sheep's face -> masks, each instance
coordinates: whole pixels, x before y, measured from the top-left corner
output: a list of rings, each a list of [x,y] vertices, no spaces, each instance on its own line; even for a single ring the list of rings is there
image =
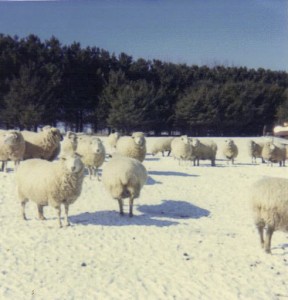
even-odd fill
[[[133,138],[136,145],[140,146],[144,146],[145,144],[145,138],[142,136],[137,136],[133,137],[132,135],[132,139]]]
[[[64,163],[67,170],[72,173],[77,173],[84,169],[84,165],[80,157],[81,156],[75,155],[72,156],[70,156],[63,158],[61,158],[63,162]]]
[[[179,138],[183,141],[184,144],[189,144],[190,142],[190,141],[187,135],[184,135]]]
[[[20,134],[14,131],[11,132],[7,132],[4,136],[4,144],[8,145],[12,145],[16,144],[19,140],[20,139],[19,135]]]
[[[201,142],[197,139],[193,139],[191,143],[193,147],[197,147],[200,143]]]
[[[91,140],[90,143],[91,148],[93,153],[96,154],[101,154],[99,153],[103,152],[103,147],[102,142],[98,139],[93,139],[95,140]]]
[[[225,140],[225,144],[229,147],[230,147],[234,144],[233,140],[229,139],[227,140]]]

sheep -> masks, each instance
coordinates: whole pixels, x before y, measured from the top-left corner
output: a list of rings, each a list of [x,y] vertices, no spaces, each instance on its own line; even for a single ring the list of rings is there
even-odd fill
[[[265,162],[262,156],[262,152],[264,144],[265,143],[257,143],[253,140],[249,140],[248,143],[248,151],[250,158],[251,156],[252,164],[255,163],[256,163],[256,159],[259,158],[261,158],[263,164]]]
[[[116,153],[125,156],[137,159],[141,162],[143,162],[145,158],[147,149],[146,148],[146,140],[143,133],[140,133],[136,132],[138,133],[133,133],[132,136],[123,136],[118,139],[116,146]]]
[[[238,156],[238,148],[237,146],[232,139],[228,139],[224,141],[223,155],[229,160],[227,162],[228,164],[230,160],[233,165],[234,163],[235,158]]]
[[[70,155],[74,154],[77,148],[78,141],[77,140],[77,136],[74,132],[68,131],[67,132],[61,143],[61,147],[60,156],[63,156]]]
[[[192,154],[194,165],[195,166],[197,162],[197,166],[199,166],[199,163],[200,159],[203,160],[211,160],[211,166],[215,166],[216,155],[217,151],[217,144],[213,141],[209,140],[205,141],[201,141],[198,139],[193,139],[191,143],[192,147]]]
[[[187,160],[191,159],[192,149],[189,137],[186,135],[182,135],[182,136],[174,138],[171,143],[171,153],[174,158],[178,160],[178,163],[179,165],[182,160]]]
[[[119,155],[115,155],[103,168],[102,181],[106,189],[114,199],[118,200],[119,207],[120,211],[120,215],[124,215],[123,208],[123,198],[129,198],[129,216],[132,217],[133,215],[133,204],[134,200],[140,196],[140,192],[147,179],[147,171],[143,164],[136,159]]]
[[[282,145],[274,143],[271,141],[267,141],[266,143],[265,141],[262,151],[262,155],[263,159],[268,161],[268,165],[274,166],[272,164],[278,162],[280,167],[283,166],[285,166],[286,154],[286,148]]]
[[[68,218],[69,205],[75,202],[80,195],[84,176],[84,165],[79,156],[75,154],[72,156],[63,157],[56,161],[52,162],[40,159],[30,159],[21,163],[16,173],[16,179],[18,196],[22,209],[22,217],[26,221],[25,208],[26,203],[30,200],[36,203],[38,208],[39,220],[45,220],[43,212],[43,207],[48,205],[54,207],[58,213],[58,221],[59,227],[62,227],[61,216],[61,204],[64,204],[65,210],[65,220],[66,226],[70,225]]]
[[[119,139],[121,135],[119,132],[115,132],[113,133],[112,133],[108,136],[107,141],[107,145],[108,145],[110,149],[108,150],[112,153],[111,154],[115,152],[116,150],[116,146],[117,142]]]
[[[271,240],[273,232],[277,230],[281,230],[288,231],[288,180],[284,178],[278,178],[266,177],[254,183],[251,189],[250,194],[250,202],[256,227],[257,227],[260,238],[260,242],[266,253],[271,253]],[[266,228],[266,236],[264,241],[263,232],[265,226]]]
[[[60,148],[60,141],[63,139],[60,133],[59,129],[53,127],[47,128],[39,132],[21,131],[25,141],[25,148],[24,159],[38,158],[45,159],[50,161],[54,160],[57,156],[59,152]]]
[[[95,174],[93,174],[97,176],[98,181],[100,180],[99,176],[98,169],[104,162],[106,153],[105,148],[102,142],[98,137],[92,136],[82,136],[78,138],[77,153],[82,156],[82,160],[89,173],[89,178],[92,179],[93,171],[94,170],[95,170]]]
[[[3,170],[7,172],[7,161],[9,160],[14,161],[15,167],[15,171],[23,157],[25,149],[25,142],[23,136],[20,131],[14,130],[10,130],[6,131],[4,130],[0,132],[0,161],[3,161]]]
[[[165,137],[163,138],[157,138],[153,144],[150,150],[151,150],[151,154],[154,156],[155,155],[159,152],[161,152],[163,157],[164,157],[164,152],[167,151],[168,151],[167,156],[169,156],[171,152],[171,143],[173,139],[173,137]]]

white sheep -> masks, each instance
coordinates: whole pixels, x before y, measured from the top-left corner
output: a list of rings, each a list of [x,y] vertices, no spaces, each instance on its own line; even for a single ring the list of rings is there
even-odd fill
[[[112,154],[116,151],[116,146],[117,142],[121,136],[122,135],[118,132],[113,132],[115,133],[112,133],[108,136],[107,141],[107,146],[109,147],[109,151],[111,155]]]
[[[61,147],[60,156],[65,156],[74,154],[76,151],[78,142],[77,140],[77,136],[74,132],[68,131],[67,132],[62,141],[61,142]]]
[[[232,139],[228,139],[224,141],[223,155],[229,160],[227,162],[228,164],[230,160],[233,165],[234,163],[235,158],[238,156],[238,148],[237,146]]]
[[[262,151],[262,155],[263,159],[268,161],[268,165],[271,164],[269,165],[273,166],[273,163],[277,163],[278,162],[280,167],[283,166],[285,166],[286,154],[286,149],[284,145],[274,143],[271,141],[267,141],[266,143],[265,141]]]
[[[68,218],[69,205],[75,202],[80,195],[84,176],[84,165],[79,156],[77,155],[60,158],[58,161],[51,162],[40,159],[30,159],[21,163],[16,173],[16,177],[18,197],[22,207],[22,215],[24,220],[26,220],[25,209],[26,203],[30,200],[36,203],[38,208],[39,219],[45,220],[43,213],[43,207],[48,205],[54,207],[58,212],[58,218],[59,226],[62,227],[61,218],[61,204],[64,204],[65,210],[65,222],[68,227],[70,224]]]
[[[100,180],[99,177],[98,169],[104,162],[106,153],[105,148],[100,138],[99,138],[95,136],[89,136],[85,135],[87,136],[78,136],[77,152],[80,156],[86,168],[87,167],[89,174],[89,178],[92,179],[93,171],[94,170],[98,180]]]
[[[251,158],[252,162],[252,164],[255,163],[257,158],[261,158],[263,164],[264,162],[264,160],[262,156],[262,152],[264,145],[264,143],[257,143],[253,140],[249,140],[248,143],[248,153]]]
[[[21,131],[25,141],[25,148],[24,159],[37,158],[45,159],[51,161],[55,159],[59,153],[60,149],[60,141],[62,140],[62,136],[58,128],[50,127],[52,128],[46,127],[41,132]]]
[[[103,168],[102,180],[105,187],[112,197],[118,201],[121,216],[123,213],[123,198],[129,198],[129,214],[131,218],[133,215],[133,205],[134,199],[140,197],[140,192],[147,179],[147,172],[146,168],[142,164],[142,163],[135,159],[119,155],[115,155]]]
[[[288,231],[288,180],[284,178],[273,178],[269,177],[260,180],[255,183],[252,187],[250,197],[251,204],[254,217],[254,221],[259,233],[260,237],[260,242],[262,247],[267,253],[271,253],[271,241],[272,235],[274,231],[279,230]],[[266,236],[264,241],[263,231],[266,226]]]
[[[141,162],[143,162],[145,158],[147,149],[146,148],[146,140],[143,133],[140,133],[136,132],[138,133],[133,133],[132,136],[123,136],[118,139],[116,146],[116,153],[125,156],[137,159]]]
[[[179,164],[180,164],[181,161],[185,161],[191,159],[192,149],[189,137],[186,135],[182,135],[182,136],[174,138],[171,143],[171,153],[174,158],[177,159]]]
[[[164,157],[164,152],[167,151],[168,151],[167,156],[169,156],[171,151],[171,143],[174,138],[172,137],[160,137],[162,138],[157,138],[151,147],[150,151],[152,155],[156,155],[157,153],[161,152],[163,157]]]
[[[211,160],[211,166],[215,166],[216,157],[217,149],[217,144],[213,141],[211,140],[201,141],[198,139],[194,139],[191,141],[192,149],[192,156],[194,164],[195,167],[196,163],[198,167],[199,165],[199,161],[202,160]]]
[[[23,158],[25,150],[25,142],[23,136],[20,131],[14,130],[2,130],[0,133],[0,159],[3,163],[3,167],[4,171],[7,171],[7,161],[9,160],[14,161],[15,166],[15,170],[16,170],[20,162]]]

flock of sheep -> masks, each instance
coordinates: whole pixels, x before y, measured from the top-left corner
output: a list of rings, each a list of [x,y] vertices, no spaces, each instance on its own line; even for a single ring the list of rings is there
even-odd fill
[[[102,176],[102,183],[113,198],[118,201],[120,214],[123,215],[123,199],[129,198],[129,215],[133,217],[133,205],[134,199],[138,198],[147,178],[147,171],[142,163],[147,153],[145,134],[141,132],[135,132],[130,136],[121,136],[117,132],[109,135],[106,148],[100,138],[90,135],[67,132],[64,139],[57,128],[46,126],[39,132],[8,130],[0,130],[0,161],[2,161],[2,171],[7,171],[7,161],[14,161],[15,167],[18,196],[22,209],[22,216],[25,220],[25,205],[30,200],[37,204],[39,219],[44,220],[43,207],[49,205],[57,209],[59,226],[62,227],[61,216],[61,204],[65,209],[65,225],[69,227],[68,211],[70,206],[80,195],[86,167],[90,178],[95,175],[100,180],[98,169],[103,165]],[[271,240],[274,230],[288,230],[288,179],[266,178],[253,185],[251,189],[251,204],[254,215],[254,221],[259,233],[261,245],[267,253],[271,253]],[[168,152],[167,156],[171,155],[181,163],[189,161],[195,166],[199,166],[201,160],[211,160],[211,166],[216,166],[217,145],[214,141],[202,140],[184,135],[176,138],[160,138],[156,139],[150,150],[152,155]],[[248,150],[254,164],[257,158],[269,164],[277,163],[281,166],[285,166],[288,151],[286,145],[271,140],[261,143],[249,141]],[[238,154],[238,147],[232,139],[227,139],[222,150],[225,158],[233,165]],[[264,228],[266,228],[266,235],[264,240]]]

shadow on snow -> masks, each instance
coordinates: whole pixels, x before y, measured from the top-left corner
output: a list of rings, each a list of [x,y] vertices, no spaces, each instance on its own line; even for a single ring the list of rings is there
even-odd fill
[[[191,177],[197,177],[200,175],[195,175],[181,172],[167,171],[149,171],[148,174],[151,175],[168,176],[174,176]]]

